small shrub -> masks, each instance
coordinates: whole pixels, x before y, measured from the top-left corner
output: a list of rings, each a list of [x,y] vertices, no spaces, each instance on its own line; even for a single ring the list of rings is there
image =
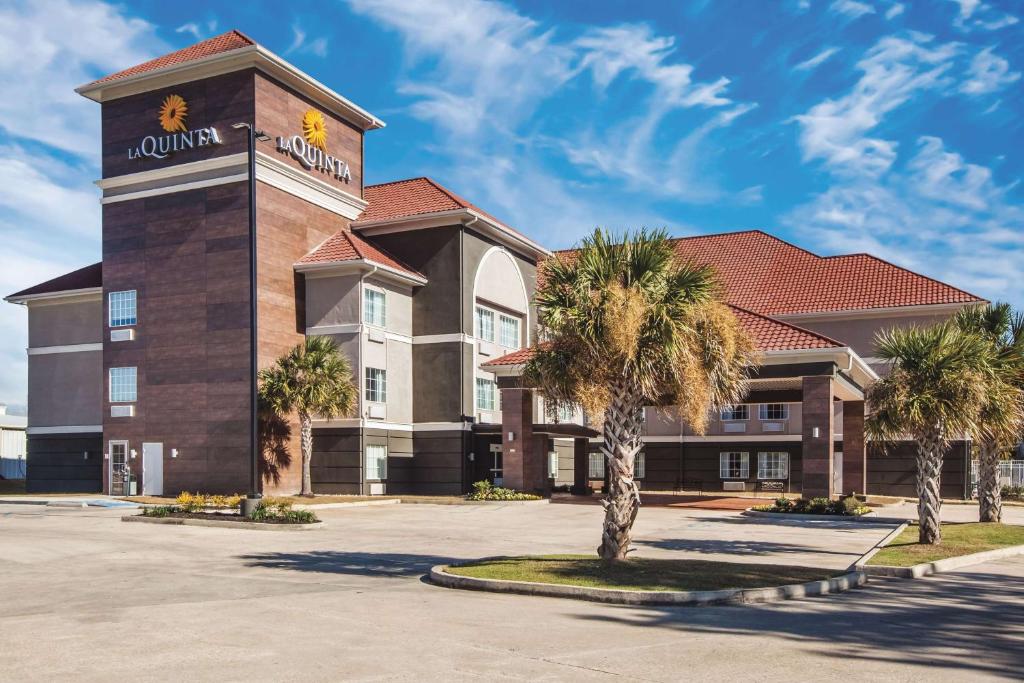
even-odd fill
[[[774,508],[780,511],[789,511],[793,504],[791,500],[785,497],[780,497],[775,499],[774,504]]]
[[[849,516],[860,515],[871,511],[853,496],[847,496],[840,499],[834,500],[824,497],[817,497],[810,499],[799,499],[794,501],[781,497],[775,500],[774,504],[754,507],[753,510],[781,513],[810,514]]]
[[[465,497],[469,500],[478,501],[516,501],[539,500],[540,496],[535,495],[501,487],[495,487],[490,481],[485,480],[474,483],[472,492]]]
[[[832,511],[832,501],[826,497],[813,497],[808,504],[808,509],[811,514],[827,514]]]
[[[172,506],[159,506],[157,507],[143,508],[142,515],[147,517],[162,518],[169,516],[172,513],[176,511],[176,508]]]
[[[313,512],[306,510],[293,510],[291,501],[273,498],[265,498],[258,503],[252,515],[253,520],[259,522],[314,523],[320,521]]]
[[[1001,496],[1003,499],[1016,500],[1024,500],[1024,486],[1003,486],[1001,490]]]

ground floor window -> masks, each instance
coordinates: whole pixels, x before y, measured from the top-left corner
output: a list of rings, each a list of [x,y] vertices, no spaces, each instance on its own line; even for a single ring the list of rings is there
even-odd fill
[[[605,458],[603,453],[599,452],[589,453],[589,479],[599,479],[603,480],[605,475]]]
[[[386,445],[367,445],[365,453],[366,460],[365,467],[367,480],[383,480],[387,478],[387,457],[388,451]]]
[[[788,478],[789,471],[788,467],[789,463],[789,454],[786,452],[760,452],[758,455],[758,479],[784,479]]]
[[[636,455],[634,462],[633,475],[635,479],[643,479],[645,476],[645,453],[641,452]]]
[[[749,475],[749,460],[748,453],[744,452],[722,452],[720,455],[720,477],[723,479],[746,479]]]
[[[559,468],[559,459],[557,451],[551,451],[549,454],[549,469],[548,471],[550,479],[557,479]]]

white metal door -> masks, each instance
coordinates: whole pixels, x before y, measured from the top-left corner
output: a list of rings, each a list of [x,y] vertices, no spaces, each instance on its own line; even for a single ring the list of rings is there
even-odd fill
[[[163,443],[143,443],[143,495],[163,495]]]

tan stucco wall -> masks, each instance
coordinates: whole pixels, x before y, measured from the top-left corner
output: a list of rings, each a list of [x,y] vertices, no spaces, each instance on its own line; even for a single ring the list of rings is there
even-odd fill
[[[93,298],[58,304],[43,302],[29,303],[29,348],[43,347],[97,343],[103,342],[104,325],[103,300],[98,294]]]
[[[782,317],[787,322],[817,332],[850,346],[862,357],[875,356],[874,338],[878,332],[896,327],[908,327],[913,325],[926,326],[949,318],[951,313],[943,314],[913,315],[896,315],[892,314],[873,317],[864,317],[845,319],[809,316],[793,317]]]
[[[90,426],[101,425],[103,421],[103,399],[105,387],[102,350],[81,352],[30,355],[28,359],[28,427],[57,426]]]

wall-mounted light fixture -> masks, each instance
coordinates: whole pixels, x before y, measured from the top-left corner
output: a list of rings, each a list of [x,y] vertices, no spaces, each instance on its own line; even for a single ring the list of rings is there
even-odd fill
[[[820,432],[820,431],[819,427],[813,427],[812,432],[813,439],[814,438],[819,438]]]
[[[474,462],[475,460],[475,454],[472,452],[470,452],[468,456],[468,460],[471,462]]]
[[[89,456],[89,452],[87,451],[83,451],[83,458],[84,460],[88,460]]]
[[[513,431],[509,431],[508,434],[508,441],[513,441],[515,437],[515,435]]]
[[[137,452],[135,449],[131,449],[130,452],[130,457],[131,459],[135,459],[137,456]]]
[[[178,454],[178,450],[176,448],[172,448],[170,454],[171,454],[171,458],[177,458]]]

